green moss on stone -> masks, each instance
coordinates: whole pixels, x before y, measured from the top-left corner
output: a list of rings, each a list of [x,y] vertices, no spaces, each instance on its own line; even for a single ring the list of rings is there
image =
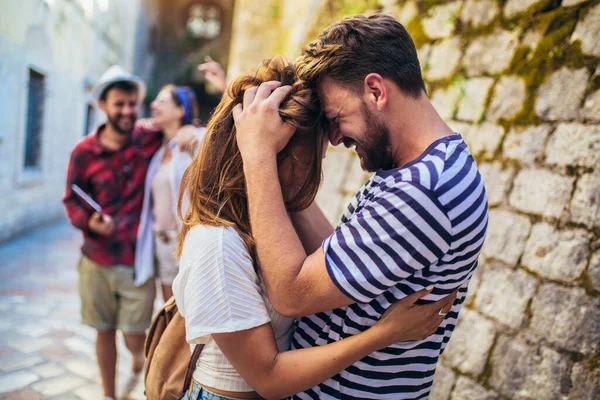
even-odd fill
[[[600,353],[593,356],[588,360],[587,359],[586,363],[590,370],[595,371],[600,369]]]
[[[527,95],[523,108],[514,118],[511,122],[516,125],[527,125],[540,123],[541,119],[535,114],[534,107],[537,90],[547,79],[552,73],[564,66],[576,68],[583,66],[586,62],[578,43],[570,43],[569,39],[577,21],[577,9],[558,8],[538,16],[533,20],[528,20],[529,16],[524,18],[521,23],[524,26],[530,25],[532,30],[542,31],[543,37],[538,44],[533,54],[529,58],[530,50],[525,46],[521,46],[515,53],[509,69],[509,73],[522,76],[525,82]]]
[[[362,1],[350,0],[339,0],[340,16],[343,17],[350,16],[364,13],[370,10],[375,10],[381,8],[377,0],[366,0]]]
[[[421,20],[421,18],[417,16],[410,21],[406,26],[407,31],[409,32],[417,49],[426,43],[430,42],[431,40],[427,35],[424,30]]]

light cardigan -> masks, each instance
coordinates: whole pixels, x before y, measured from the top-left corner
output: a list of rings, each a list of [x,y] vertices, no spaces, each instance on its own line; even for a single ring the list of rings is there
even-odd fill
[[[137,234],[137,240],[135,256],[135,275],[134,282],[136,286],[141,286],[154,276],[154,243],[153,222],[151,198],[151,183],[157,172],[165,153],[165,146],[162,146],[155,154],[152,158],[149,164],[145,180],[143,201],[140,219],[140,223]],[[177,138],[175,137],[169,141],[168,145],[172,154],[170,177],[170,185],[172,192],[174,215],[177,215],[177,202],[179,195],[180,182],[185,171],[191,162],[193,156],[187,152],[181,151],[177,145]],[[198,140],[201,141],[205,132],[205,128],[198,128],[197,131]],[[177,219],[178,227],[181,227],[181,222]]]

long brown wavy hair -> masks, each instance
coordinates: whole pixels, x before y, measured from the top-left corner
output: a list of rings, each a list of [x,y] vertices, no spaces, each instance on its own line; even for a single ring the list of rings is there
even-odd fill
[[[279,113],[283,121],[292,121],[297,128],[290,142],[278,156],[278,165],[287,158],[291,164],[292,176],[296,176],[297,168],[301,168],[301,182],[282,182],[283,187],[293,186],[295,190],[293,198],[286,201],[286,207],[289,212],[305,209],[313,202],[321,182],[323,146],[326,125],[317,94],[297,79],[294,65],[280,55],[262,62],[254,75],[240,76],[230,83],[225,94],[209,120],[206,132],[200,150],[184,173],[179,194],[178,215],[183,222],[176,255],[180,257],[186,235],[190,228],[199,224],[211,226],[230,226],[236,229],[244,241],[256,267],[257,260],[250,222],[245,179],[242,158],[237,145],[236,132],[232,111],[235,105],[242,102],[245,90],[268,81],[280,81],[284,85],[292,85],[292,90],[280,106]],[[185,215],[181,215],[186,195],[188,206]]]

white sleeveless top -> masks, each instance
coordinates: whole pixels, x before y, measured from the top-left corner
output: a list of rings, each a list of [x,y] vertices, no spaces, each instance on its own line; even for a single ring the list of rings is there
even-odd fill
[[[279,351],[289,350],[293,327],[293,319],[283,317],[276,313],[268,299],[262,281],[255,271],[251,258],[241,237],[233,228],[203,226],[198,225],[191,228],[185,239],[180,262],[179,272],[173,283],[173,292],[181,315],[185,318],[186,338],[193,352],[194,344],[205,344],[193,375],[194,379],[201,384],[218,389],[236,392],[245,392],[254,390],[239,375],[220,350],[210,335],[216,333],[234,332],[248,329],[271,322]]]

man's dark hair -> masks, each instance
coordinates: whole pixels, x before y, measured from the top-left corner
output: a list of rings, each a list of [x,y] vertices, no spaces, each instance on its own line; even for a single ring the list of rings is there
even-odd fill
[[[124,91],[128,93],[138,92],[138,86],[134,82],[128,81],[118,81],[113,83],[112,83],[106,87],[103,91],[100,96],[100,101],[105,101],[110,90],[117,89]]]
[[[364,79],[369,73],[377,73],[384,77],[392,80],[407,94],[417,97],[426,90],[414,42],[404,26],[390,16],[379,14],[368,16],[359,15],[343,19],[322,31],[317,39],[306,46],[296,63],[298,77],[314,87],[324,76],[329,76],[335,81],[361,92]]]

